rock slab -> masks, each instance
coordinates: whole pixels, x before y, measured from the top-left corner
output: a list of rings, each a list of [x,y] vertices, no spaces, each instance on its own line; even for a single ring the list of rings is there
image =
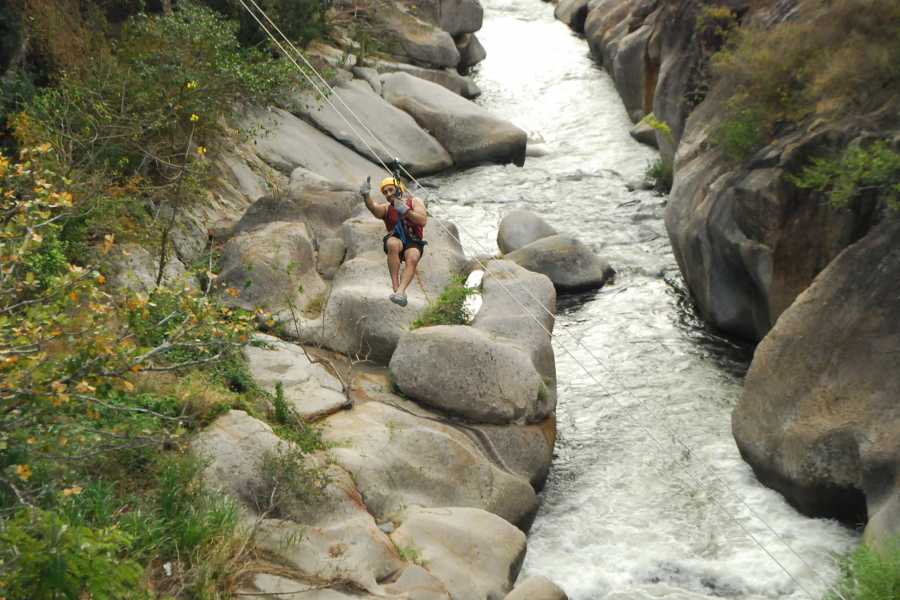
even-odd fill
[[[614,276],[615,272],[607,261],[596,255],[589,247],[572,236],[562,235],[553,235],[538,240],[508,254],[504,258],[514,262],[527,269],[546,275],[560,292],[574,292],[600,288]]]

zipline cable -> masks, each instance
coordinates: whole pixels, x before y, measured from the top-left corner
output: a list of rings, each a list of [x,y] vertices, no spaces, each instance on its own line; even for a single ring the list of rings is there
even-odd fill
[[[239,0],[241,4],[260,26],[278,48],[294,65],[312,86],[341,118],[388,174],[394,176],[393,172],[361,134],[356,129],[308,74],[304,70],[243,0]],[[377,135],[372,132],[289,39],[254,0],[249,0],[322,83],[340,102],[359,124],[388,155],[394,154]],[[712,476],[781,542],[818,579],[843,600],[848,600],[839,590],[826,580],[784,540],[782,536],[755,511],[714,472],[709,468]],[[714,496],[710,496],[714,503],[765,553],[778,565],[793,582],[813,600],[817,600],[801,582]],[[566,346],[561,344],[562,348],[597,385],[619,406],[638,428],[644,431],[662,451],[666,449],[655,435],[637,420],[617,398],[605,386]],[[487,274],[491,275],[498,284],[541,329],[552,339],[553,335],[540,321],[481,260],[475,257],[475,261]],[[573,339],[608,375],[612,375],[623,390],[637,400],[638,405],[643,406],[643,402],[634,396],[631,389],[623,384],[616,373],[608,370],[603,362],[585,345],[572,334],[566,331]],[[552,319],[556,316],[529,289],[520,283],[519,287],[527,293]],[[662,426],[668,435],[692,455],[697,455],[696,451],[673,432]],[[447,235],[462,246],[461,241],[437,218],[436,222]],[[705,487],[703,481],[689,469],[684,469],[701,490]],[[400,169],[422,190],[421,183],[400,163]],[[474,236],[470,236],[481,251],[486,251]]]

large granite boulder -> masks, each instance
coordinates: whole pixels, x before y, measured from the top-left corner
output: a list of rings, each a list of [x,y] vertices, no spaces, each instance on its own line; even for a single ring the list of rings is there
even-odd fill
[[[377,593],[384,592],[378,583],[402,567],[403,563],[390,541],[375,523],[348,473],[321,457],[306,457],[304,467],[321,470],[324,483],[319,491],[294,500],[287,498],[277,508],[278,518],[271,518],[273,507],[259,505],[260,491],[266,484],[260,467],[266,455],[286,451],[289,445],[279,440],[269,426],[241,411],[233,410],[219,418],[197,436],[192,444],[192,450],[208,462],[203,476],[208,487],[230,496],[240,502],[255,530],[254,541],[258,547],[275,555],[305,577],[322,581],[351,582],[362,589]]]
[[[452,37],[449,33],[421,19],[392,2],[381,2],[373,5],[373,19],[388,35],[390,51],[408,58],[410,62],[437,68],[455,67],[459,64],[460,56]]]
[[[361,156],[354,151],[290,113],[278,108],[265,109],[249,108],[241,126],[256,133],[254,140],[256,152],[269,165],[289,178],[296,168],[301,167],[329,181],[357,187],[368,177],[377,182],[384,176],[383,168]]]
[[[428,303],[428,298],[436,298],[455,275],[465,268],[466,262],[455,228],[451,223],[432,220],[426,227],[427,246],[417,269],[417,277],[407,291],[408,306],[400,307],[390,301],[391,283],[381,239],[386,232],[382,223],[368,215],[346,221],[342,231],[347,251],[346,259],[334,277],[331,291],[325,311],[321,342],[327,347],[351,356],[366,357],[374,361],[387,363],[401,335]]]
[[[159,275],[160,259],[159,254],[151,255],[149,251],[139,244],[127,243],[114,246],[106,258],[104,270],[108,279],[109,286],[114,289],[127,289],[134,292],[148,294],[157,288],[157,279]],[[184,265],[171,249],[163,267],[160,285],[168,287],[178,287],[185,286],[196,288],[196,281],[187,271]]]
[[[457,47],[460,53],[459,71],[463,72],[483,61],[487,56],[487,52],[474,34],[462,34],[456,41]]]
[[[544,274],[552,281],[557,290],[564,292],[572,292],[600,288],[614,276],[615,272],[606,260],[596,255],[589,247],[572,236],[562,235],[554,235],[540,239],[504,256],[506,260],[512,261],[529,270]]]
[[[430,69],[402,63],[378,60],[373,64],[378,73],[383,74],[402,72],[439,85],[465,98],[472,99],[481,95],[481,91],[471,77],[462,76],[455,68],[439,69]],[[378,93],[382,93],[382,87],[380,77],[377,84]]]
[[[577,33],[584,33],[585,22],[587,17],[590,0],[560,0],[557,4],[554,13],[555,18],[564,23]]]
[[[265,195],[250,205],[232,229],[232,234],[237,235],[276,221],[305,223],[316,241],[339,235],[340,227],[363,203],[357,191],[359,185],[329,181],[299,166],[291,174],[290,182],[286,190],[281,190],[276,194]]]
[[[261,388],[274,395],[278,384],[282,386],[285,402],[300,416],[306,419],[311,419],[332,413],[349,405],[342,382],[329,371],[323,363],[316,362],[299,346],[268,335],[256,334],[254,338],[254,344],[246,346],[243,351],[252,377]]]
[[[442,86],[402,73],[382,75],[383,95],[387,101],[412,115],[419,125],[430,132],[452,156],[455,164],[462,166],[488,162],[524,164],[527,135],[524,131],[504,120],[497,118],[481,107],[451,92]]]
[[[474,422],[503,424],[517,422],[531,422],[543,419],[553,408],[549,392],[527,354],[515,346],[501,342],[474,328],[466,326],[433,326],[419,329],[403,336],[391,360],[390,366],[398,387],[408,396],[423,404],[457,415]]]
[[[409,510],[400,526],[391,536],[396,546],[415,556],[428,567],[429,572],[440,580],[454,599],[501,598],[511,589],[525,556],[526,538],[524,533],[501,518],[479,509],[462,507],[441,507],[437,508],[418,508]]]
[[[402,520],[403,513],[413,507],[437,508],[448,506],[467,506],[491,512],[515,524],[530,524],[537,507],[537,499],[533,489],[526,480],[493,464],[466,434],[438,418],[425,414],[419,416],[397,396],[382,394],[374,396],[382,400],[364,402],[353,409],[330,416],[325,421],[323,439],[334,447],[331,451],[336,463],[351,473],[362,494],[369,511],[381,522],[385,520]]]
[[[757,348],[745,382],[744,394],[733,415],[733,431],[740,451],[762,481],[780,491],[801,511],[816,516],[837,517],[855,524],[870,518],[869,537],[878,542],[900,533],[900,401],[900,292],[900,222],[882,225],[840,254],[779,318],[774,327]]]
[[[303,223],[276,221],[240,234],[230,239],[223,247],[220,272],[216,282],[217,288],[227,301],[248,310],[260,308],[273,312],[292,308],[297,314],[302,313],[325,293],[326,286],[316,270],[315,253],[307,228]]]
[[[305,94],[297,102],[299,113],[336,139],[374,162],[388,162],[398,157],[413,175],[428,175],[448,168],[453,164],[450,155],[430,134],[424,131],[408,114],[389,103],[373,91],[371,85],[361,80],[356,80],[335,87],[327,102],[317,95]]]
[[[539,239],[558,234],[557,230],[532,211],[521,209],[517,209],[505,214],[499,224],[497,242],[501,252],[505,254],[514,251]]]
[[[483,21],[483,8],[480,0],[400,0],[408,9],[414,11],[417,16],[437,26],[454,36],[461,34],[475,32],[481,29]]]
[[[554,327],[556,304],[556,291],[553,284],[545,275],[528,270],[508,260],[492,260],[485,264],[487,271],[482,281],[482,306],[469,326],[487,334],[492,338],[508,342],[528,353],[535,368],[549,389],[551,397],[555,398],[555,362],[551,336]]]
[[[516,585],[512,592],[509,593],[504,600],[568,600],[568,597],[564,591],[551,581],[544,577],[540,576],[531,576]]]

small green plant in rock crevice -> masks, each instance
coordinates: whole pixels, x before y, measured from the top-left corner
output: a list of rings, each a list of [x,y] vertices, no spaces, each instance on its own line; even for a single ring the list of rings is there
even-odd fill
[[[305,504],[318,498],[329,481],[328,477],[324,469],[319,467],[311,467],[306,464],[306,452],[301,448],[283,443],[274,449],[265,452],[260,461],[259,468],[259,480],[247,490],[248,500],[256,507],[259,512],[273,518],[285,518]]]
[[[900,537],[896,537],[881,550],[876,550],[865,545],[860,546],[857,550],[840,561],[841,575],[833,591],[828,594],[825,600],[894,600],[900,596]]]
[[[478,291],[474,289],[466,287],[466,281],[464,276],[460,275],[453,278],[446,288],[436,300],[429,305],[426,309],[410,326],[411,330],[423,327],[438,325],[462,325],[468,322],[469,316],[465,308],[466,299]]]
[[[661,194],[667,194],[671,189],[673,183],[674,173],[674,167],[672,161],[661,157],[649,165],[645,171],[645,179],[653,188],[657,192]],[[669,124],[665,121],[657,118],[653,112],[643,117],[642,122],[650,127],[662,135],[670,145],[674,147],[675,142],[672,130]]]
[[[809,189],[827,193],[830,203],[837,208],[846,208],[853,199],[863,194],[869,194],[882,201],[896,214],[900,209],[900,152],[893,150],[885,141],[876,141],[867,147],[856,145],[851,146],[836,157],[823,157],[815,158],[796,175],[789,176],[790,181],[802,189]]]

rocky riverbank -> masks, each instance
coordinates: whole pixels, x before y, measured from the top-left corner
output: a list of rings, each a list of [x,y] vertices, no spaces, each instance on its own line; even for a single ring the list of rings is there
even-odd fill
[[[734,84],[713,77],[709,59],[725,46],[730,30],[774,31],[833,18],[821,4],[799,1],[759,4],[736,0],[710,6],[702,2],[560,0],[555,15],[585,37],[596,60],[609,72],[635,125],[635,136],[659,147],[662,160],[674,164],[674,184],[668,199],[666,224],[678,264],[702,317],[731,336],[760,341],[732,424],[739,449],[762,481],[778,490],[806,515],[839,517],[852,525],[867,523],[866,538],[878,545],[900,533],[897,486],[900,460],[900,409],[896,397],[900,333],[894,323],[899,310],[893,277],[896,217],[875,193],[863,191],[846,207],[827,202],[824,193],[799,186],[795,176],[814,157],[827,156],[880,139],[898,150],[895,100],[881,100],[849,115],[818,107],[810,116],[781,124],[755,151],[739,159],[725,151],[718,137],[733,105]],[[889,30],[895,15],[871,31]],[[866,8],[873,15],[887,4]]]
[[[320,427],[328,449],[305,458],[306,468],[320,477],[321,492],[308,498],[282,496],[273,488],[270,502],[260,502],[259,490],[265,487],[261,465],[271,453],[290,454],[293,442],[280,438],[269,425],[241,410],[230,410],[197,435],[192,449],[208,460],[206,483],[237,501],[257,547],[284,569],[256,574],[244,593],[290,598],[302,591],[305,598],[558,599],[566,595],[544,578],[532,578],[513,588],[526,551],[525,535],[538,507],[537,495],[548,473],[555,441],[555,366],[550,338],[553,322],[556,292],[550,278],[506,260],[490,260],[481,290],[482,306],[470,325],[447,325],[410,330],[410,324],[455,278],[472,270],[453,223],[431,219],[427,229],[428,245],[405,309],[389,302],[390,285],[381,244],[384,226],[368,213],[355,190],[367,176],[379,182],[386,174],[379,163],[397,157],[417,176],[486,162],[523,164],[527,134],[470,101],[478,87],[462,74],[485,56],[475,34],[483,19],[479,2],[367,4],[371,20],[398,40],[395,54],[357,58],[350,40],[340,47],[317,44],[309,52],[335,90],[325,102],[311,92],[285,99],[283,108],[247,107],[240,126],[254,135],[214,161],[218,178],[208,203],[178,213],[173,238],[176,254],[167,265],[166,280],[174,280],[201,255],[210,240],[222,249],[213,291],[230,304],[268,314],[262,324],[276,336],[260,335],[244,352],[255,382],[282,397],[291,411]],[[136,249],[113,285],[152,284],[157,263]],[[600,280],[585,285],[600,286],[610,274],[608,266],[591,264]],[[518,310],[519,301],[540,317],[535,322]]]

